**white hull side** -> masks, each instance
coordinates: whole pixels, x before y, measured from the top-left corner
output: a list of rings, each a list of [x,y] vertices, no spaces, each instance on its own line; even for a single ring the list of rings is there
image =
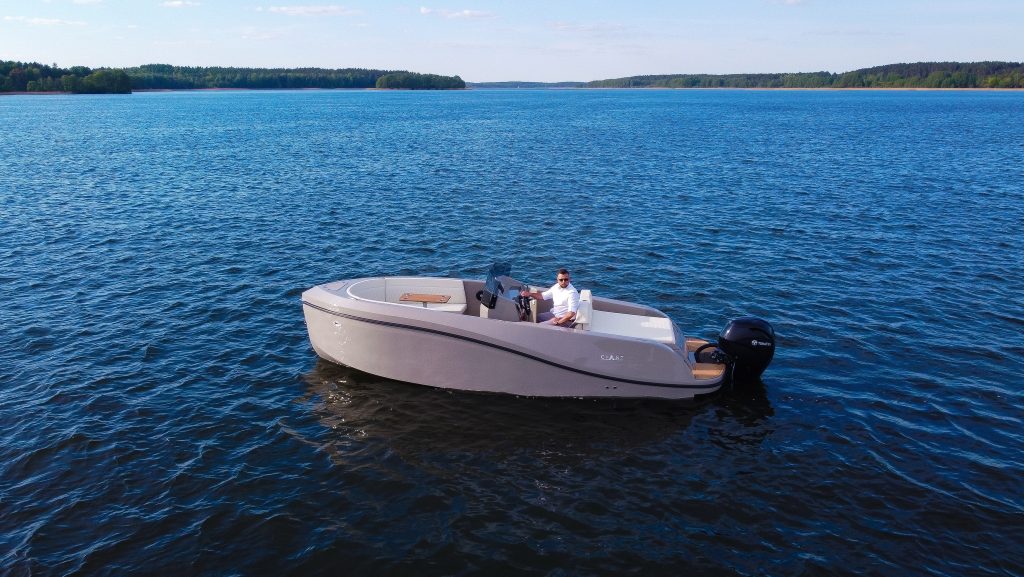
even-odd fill
[[[703,383],[699,386],[665,386],[633,383],[574,370],[496,346],[438,332],[351,318],[304,304],[303,308],[312,345],[318,355],[330,361],[390,379],[442,388],[543,397],[607,397],[685,399],[714,392],[719,388],[721,382]]]

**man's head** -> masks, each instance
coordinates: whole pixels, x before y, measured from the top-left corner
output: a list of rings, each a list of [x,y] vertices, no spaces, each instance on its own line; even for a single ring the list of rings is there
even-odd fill
[[[559,269],[556,275],[556,279],[560,287],[561,286],[568,286],[570,279],[570,274],[566,269],[562,268],[563,269]]]

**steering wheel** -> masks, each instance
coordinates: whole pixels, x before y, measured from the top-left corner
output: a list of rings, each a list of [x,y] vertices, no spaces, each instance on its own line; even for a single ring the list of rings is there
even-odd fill
[[[711,358],[709,359],[711,363],[720,364],[728,364],[728,358],[723,351],[719,350],[717,343],[713,343],[709,342],[697,348],[694,352],[694,358],[696,362],[700,363],[700,354],[705,350],[711,348],[715,349],[711,353]]]
[[[520,321],[526,321],[530,314],[530,303],[533,299],[533,297],[527,295],[525,296],[518,293],[525,289],[525,287],[521,287],[517,290],[517,295],[514,299],[515,304],[519,317]]]

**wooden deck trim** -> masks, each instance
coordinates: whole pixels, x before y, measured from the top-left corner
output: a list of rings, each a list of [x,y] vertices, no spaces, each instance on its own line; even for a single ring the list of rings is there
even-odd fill
[[[448,303],[451,298],[450,295],[417,293],[403,293],[398,300],[405,302],[416,302],[425,303],[444,304]]]
[[[696,363],[693,368],[693,374],[696,379],[706,379],[717,378],[723,375],[725,369],[725,365],[710,363]]]

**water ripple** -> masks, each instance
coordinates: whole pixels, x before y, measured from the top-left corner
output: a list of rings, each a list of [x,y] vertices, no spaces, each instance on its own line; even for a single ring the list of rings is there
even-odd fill
[[[455,574],[1022,575],[1022,532],[1023,348],[1022,189],[1024,98],[1018,92],[472,91],[443,94],[303,91],[0,99],[0,117],[15,139],[0,140],[0,288],[0,527],[0,574]],[[734,391],[697,404],[527,399],[455,393],[391,382],[316,360],[306,338],[297,296],[313,283],[381,273],[481,277],[493,259],[512,259],[518,277],[543,284],[557,266],[569,266],[577,283],[604,296],[643,302],[665,310],[688,334],[711,337],[732,317],[754,313],[774,323],[781,347],[762,387]]]

